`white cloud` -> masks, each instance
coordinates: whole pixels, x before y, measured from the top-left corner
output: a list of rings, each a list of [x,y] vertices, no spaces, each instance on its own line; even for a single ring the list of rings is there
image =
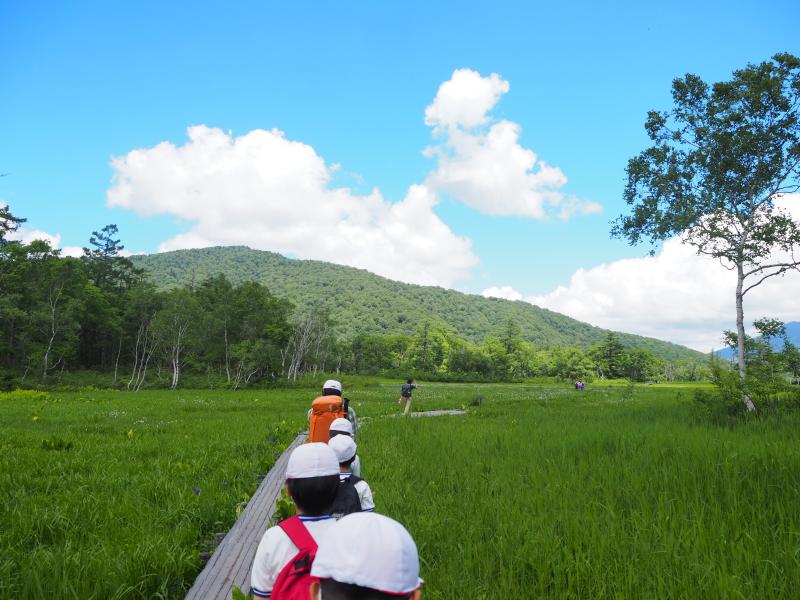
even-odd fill
[[[78,246],[64,246],[61,251],[62,256],[68,256],[78,258],[83,256],[83,248]]]
[[[667,241],[656,256],[620,260],[587,269],[580,269],[573,274],[568,286],[560,286],[548,294],[525,298],[530,302],[602,327],[670,340],[703,351],[721,347],[721,331],[735,328],[734,295],[736,280],[735,273],[724,268],[718,261],[696,254],[693,248],[674,238]],[[746,324],[762,316],[777,318],[787,321],[800,320],[800,273],[793,272],[771,279],[746,294],[744,302]],[[800,221],[800,194],[781,198],[778,205]]]
[[[450,80],[442,84],[433,102],[425,110],[425,122],[432,127],[438,143],[426,149],[424,154],[437,160],[436,170],[428,177],[427,184],[486,214],[506,216],[521,216],[544,219],[551,215],[563,220],[577,214],[591,214],[601,212],[602,208],[598,203],[581,200],[562,191],[568,180],[562,170],[539,159],[535,152],[519,143],[520,125],[507,120],[494,121],[490,113],[503,95],[509,91],[509,84],[495,73],[485,77],[470,69],[455,70]]]
[[[522,294],[510,286],[493,286],[481,291],[481,296],[488,298],[499,298],[513,301],[522,300],[523,296]]]
[[[16,231],[8,234],[7,239],[14,241],[18,241],[24,244],[28,244],[36,240],[42,240],[48,242],[52,248],[59,248],[61,241],[61,234],[51,234],[41,230],[22,227]]]
[[[60,249],[62,237],[59,233],[54,234],[41,230],[22,227],[16,231],[8,234],[7,239],[14,241],[18,241],[24,244],[28,244],[36,240],[42,240],[47,242],[53,249]],[[83,248],[75,246],[64,246],[61,250],[61,256],[79,257],[83,255]]]
[[[239,244],[309,259],[319,259],[363,268],[388,277],[414,283],[450,286],[458,279],[466,277],[477,262],[469,240],[455,235],[433,210],[438,198],[426,185],[412,185],[402,201],[390,204],[376,189],[367,195],[359,195],[347,188],[332,188],[329,181],[336,166],[330,166],[307,144],[289,140],[279,130],[255,130],[238,137],[204,125],[188,128],[188,142],[181,146],[166,142],[113,159],[114,179],[107,195],[108,205],[128,208],[144,216],[168,214],[193,222],[189,231],[164,242],[159,250]]]
[[[487,124],[489,120],[488,114],[494,107],[503,95],[509,91],[511,85],[495,73],[483,78],[479,73],[470,69],[456,69],[449,80],[441,84],[432,104],[425,109],[425,123],[438,131],[454,128],[470,129]]]

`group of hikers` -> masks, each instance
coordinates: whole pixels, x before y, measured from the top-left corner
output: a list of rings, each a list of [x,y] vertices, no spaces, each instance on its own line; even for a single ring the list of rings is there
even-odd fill
[[[314,400],[309,415],[309,441],[293,450],[289,457],[285,477],[285,488],[296,508],[296,515],[282,521],[265,532],[258,546],[251,572],[251,592],[255,597],[276,600],[420,600],[422,581],[419,577],[419,560],[416,545],[407,530],[397,521],[374,512],[375,506],[370,486],[361,477],[361,465],[356,442],[357,422],[355,413],[342,393],[341,382],[329,379],[323,386],[322,395]],[[401,389],[401,400],[409,413],[414,382],[411,378]]]

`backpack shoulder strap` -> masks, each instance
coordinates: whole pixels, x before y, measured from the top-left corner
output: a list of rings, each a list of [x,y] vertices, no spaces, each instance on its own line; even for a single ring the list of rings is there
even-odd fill
[[[317,544],[303,523],[298,516],[294,516],[282,521],[278,524],[290,539],[295,546],[300,550],[308,549],[311,550],[316,550]]]

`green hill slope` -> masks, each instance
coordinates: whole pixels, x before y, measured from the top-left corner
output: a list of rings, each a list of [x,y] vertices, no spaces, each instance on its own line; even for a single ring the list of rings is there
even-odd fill
[[[135,263],[146,270],[156,286],[166,288],[200,281],[222,273],[232,282],[257,281],[264,284],[275,294],[288,299],[301,309],[321,305],[329,309],[339,335],[346,338],[362,333],[394,334],[399,333],[410,334],[423,319],[448,322],[462,338],[479,342],[485,335],[498,333],[510,318],[517,322],[525,339],[538,346],[572,346],[587,347],[601,341],[608,331],[530,304],[482,297],[436,287],[428,287],[392,281],[364,270],[318,261],[288,259],[278,254],[241,247],[216,247],[176,251],[132,258]],[[699,359],[702,354],[688,348],[656,339],[621,333],[620,338],[626,346],[644,348],[665,359]]]

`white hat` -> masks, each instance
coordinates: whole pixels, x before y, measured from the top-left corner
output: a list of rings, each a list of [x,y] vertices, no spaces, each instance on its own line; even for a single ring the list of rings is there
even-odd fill
[[[380,514],[369,512],[360,512],[347,515],[332,525],[320,542],[311,572],[312,576],[368,588],[390,594],[410,594],[424,582],[419,577],[419,563],[416,545],[408,532],[400,523]]]
[[[331,424],[329,430],[338,432],[345,433],[352,437],[353,435],[353,425],[348,419],[340,417],[334,420]]]
[[[340,392],[342,391],[342,386],[340,382],[336,380],[328,380],[323,384],[322,389],[334,389]]]
[[[318,442],[304,444],[296,448],[291,454],[288,461],[286,472],[286,479],[299,479],[334,475],[340,472],[339,463],[335,453],[325,443]]]
[[[335,453],[340,464],[351,459],[356,455],[357,447],[353,439],[345,435],[339,435],[330,439],[328,445]]]

